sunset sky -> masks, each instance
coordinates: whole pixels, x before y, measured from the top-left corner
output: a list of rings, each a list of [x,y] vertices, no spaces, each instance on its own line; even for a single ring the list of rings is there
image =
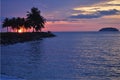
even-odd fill
[[[119,29],[120,31],[120,0],[1,0],[1,18],[2,22],[5,17],[11,18],[12,17],[26,17],[26,12],[31,10],[30,9],[33,7],[37,7],[41,11],[41,15],[45,17],[47,19],[47,23],[46,23],[44,31],[81,31],[97,31],[101,28],[106,27],[114,27]],[[1,22],[0,24],[1,26]]]

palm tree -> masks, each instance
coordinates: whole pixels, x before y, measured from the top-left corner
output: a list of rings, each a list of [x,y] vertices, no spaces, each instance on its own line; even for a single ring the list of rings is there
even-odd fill
[[[43,29],[46,21],[44,17],[40,15],[40,10],[39,12],[38,8],[33,7],[31,10],[31,12],[27,12],[28,14],[27,15],[27,19],[30,23],[30,26],[34,27],[33,28],[33,33],[35,28],[36,31],[41,31],[42,27]]]
[[[20,22],[20,26],[24,27],[23,28],[23,32],[24,32],[25,24],[26,20],[25,22],[25,18],[21,18]]]
[[[12,17],[14,18],[10,19],[10,25],[13,30],[17,30],[17,33],[19,29],[23,26],[24,26],[25,21],[24,18],[16,17],[18,18]]]
[[[10,20],[8,18],[4,18],[6,19],[4,20],[2,26],[3,28],[7,27],[7,31],[8,33],[8,28],[10,25]]]
[[[12,29],[15,30],[18,28],[18,24],[17,26],[18,23],[16,18],[14,16],[11,20],[10,18],[10,24]],[[18,30],[17,31],[18,33]]]
[[[24,27],[26,30],[27,32],[27,29],[31,29],[31,24],[29,20],[25,20],[24,23]]]

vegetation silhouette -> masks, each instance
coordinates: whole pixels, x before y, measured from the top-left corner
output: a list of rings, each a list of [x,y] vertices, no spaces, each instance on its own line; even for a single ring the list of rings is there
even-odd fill
[[[10,19],[9,18],[5,18],[4,22],[3,20],[2,28],[7,28],[7,33],[8,31],[8,27],[9,27],[13,30],[17,30],[17,33],[20,28],[25,28],[27,32],[27,29],[29,29],[33,28],[33,32],[36,32],[34,31],[39,32],[40,31],[41,33],[42,27],[43,29],[46,21],[46,19],[42,16],[41,16],[40,12],[41,14],[40,10],[37,10],[39,9],[34,7],[30,9],[32,10],[29,12],[28,10],[26,17],[27,15],[27,18],[23,18],[17,17],[18,18],[14,17]]]
[[[106,27],[108,28],[103,28],[98,31],[115,31],[115,32],[120,30],[116,29],[118,28]]]
[[[30,24],[28,25],[33,27],[33,33],[35,29],[37,33],[39,30],[41,33],[41,29],[44,28],[44,23],[45,25],[46,19],[42,16],[40,14],[40,10],[39,12],[38,8],[33,7],[31,10],[31,12],[26,12],[28,13],[27,16],[27,20]]]
[[[34,8],[31,8],[30,12],[28,11],[26,15],[28,17],[24,18],[18,17],[9,18],[5,18],[4,22],[3,20],[2,28],[6,28],[7,30],[7,32],[6,32],[1,33],[1,35],[0,44],[4,44],[2,45],[8,44],[12,44],[20,42],[24,42],[28,41],[39,40],[43,38],[51,37],[55,37],[56,36],[49,31],[47,32],[41,32],[44,27],[46,20],[40,13],[41,13],[39,9],[38,11],[38,8],[32,7]],[[29,31],[28,33],[27,30],[30,30],[33,29],[33,32]],[[9,29],[11,29],[10,31],[10,33],[9,31],[8,33]],[[26,30],[26,32],[25,32],[24,31],[25,28]],[[23,33],[21,35],[21,32],[23,32],[25,33]],[[11,32],[11,30],[13,30],[13,32]],[[16,30],[17,32],[17,33],[15,32]],[[23,31],[21,31],[22,29]]]
[[[7,32],[8,32],[8,28],[10,25],[10,20],[8,18],[4,18],[6,19],[4,20],[2,26],[3,28],[7,28]]]

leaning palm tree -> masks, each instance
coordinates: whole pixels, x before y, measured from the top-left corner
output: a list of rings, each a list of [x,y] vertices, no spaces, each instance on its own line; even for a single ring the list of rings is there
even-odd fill
[[[35,29],[37,32],[40,31],[41,31],[42,27],[43,29],[46,21],[44,17],[40,15],[40,10],[39,12],[38,8],[33,7],[31,10],[31,12],[26,12],[28,13],[27,16],[27,21],[31,22],[30,23],[30,26],[34,27],[33,28],[33,33]]]
[[[8,28],[10,25],[10,20],[8,18],[4,18],[6,19],[3,21],[2,27],[5,28],[7,27],[7,31],[8,33]]]

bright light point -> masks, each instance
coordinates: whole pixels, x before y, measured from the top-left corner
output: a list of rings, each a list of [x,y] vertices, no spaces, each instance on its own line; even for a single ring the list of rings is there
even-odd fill
[[[22,33],[22,30],[20,29],[19,28],[18,33]]]

